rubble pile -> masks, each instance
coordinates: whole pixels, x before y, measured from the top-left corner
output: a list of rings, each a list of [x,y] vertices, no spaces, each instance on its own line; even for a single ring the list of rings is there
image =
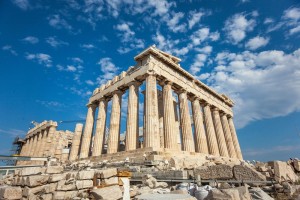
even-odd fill
[[[258,162],[252,163],[243,161],[239,162],[231,162],[218,159],[210,159],[209,162],[198,163],[195,168],[191,168],[186,159],[181,167],[172,165],[172,161],[159,161],[137,165],[136,163],[124,162],[99,162],[81,161],[65,164],[52,163],[50,166],[40,167],[29,167],[18,170],[13,174],[6,176],[0,183],[0,199],[41,199],[45,200],[56,199],[135,199],[139,200],[162,199],[177,199],[220,200],[281,199],[295,199],[299,195],[300,187],[297,183],[299,182],[300,161],[294,160],[286,162],[278,161],[274,161],[266,163]],[[176,163],[179,163],[177,158]]]

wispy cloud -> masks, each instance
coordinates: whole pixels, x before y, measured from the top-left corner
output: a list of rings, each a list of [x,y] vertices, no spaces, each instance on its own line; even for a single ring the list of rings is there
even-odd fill
[[[105,58],[101,58],[97,64],[98,64],[100,65],[100,69],[102,74],[97,78],[97,83],[98,81],[99,85],[104,84],[109,80],[113,79],[114,76],[116,76],[119,69],[119,68],[115,66],[116,65],[112,62],[111,58],[107,57]]]
[[[13,49],[11,45],[6,45],[2,47],[3,52],[4,51],[7,51],[11,53],[13,55],[17,56],[18,55],[16,51]]]
[[[31,44],[35,44],[39,42],[39,39],[36,37],[32,36],[28,36],[24,38],[21,40],[24,42],[26,42]]]
[[[36,100],[36,102],[48,108],[59,108],[64,107],[66,106],[62,103],[55,101],[48,101],[40,100]]]
[[[56,15],[52,15],[48,17],[48,21],[49,25],[57,29],[63,29],[72,30],[72,26],[64,19],[58,14],[54,14]]]
[[[28,0],[12,0],[13,3],[21,9],[24,10],[28,10],[30,8],[30,4]]]
[[[86,44],[81,44],[80,47],[87,50],[91,50],[96,48],[97,47],[93,44],[90,43]]]
[[[31,60],[35,61],[39,64],[43,65],[47,67],[51,67],[52,65],[52,59],[50,55],[42,53],[32,54],[27,53],[25,57],[27,60]]]
[[[55,48],[57,47],[67,45],[65,46],[69,45],[69,43],[58,39],[57,38],[56,36],[54,36],[46,38],[46,43],[47,43],[51,46]]]

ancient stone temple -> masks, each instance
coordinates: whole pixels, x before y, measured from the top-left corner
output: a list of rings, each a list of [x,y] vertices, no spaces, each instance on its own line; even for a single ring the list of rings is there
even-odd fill
[[[81,159],[105,158],[123,155],[139,154],[143,155],[144,152],[160,154],[176,155],[180,154],[198,156],[202,156],[211,155],[234,159],[243,159],[235,128],[233,121],[233,101],[223,94],[219,94],[186,71],[179,65],[180,59],[151,46],[135,57],[136,66],[130,68],[98,88],[94,90],[93,94],[90,98],[87,106],[88,110],[83,135],[81,135],[82,126],[76,127],[70,156],[70,160]],[[125,141],[125,151],[120,152],[120,138],[121,104],[122,96],[128,89],[128,104]],[[139,87],[145,82],[144,100],[143,121],[143,134],[142,145],[140,145],[139,138]],[[109,130],[108,138],[105,138],[106,122],[108,113],[110,113]],[[107,106],[109,101],[112,101],[111,111]],[[107,139],[107,148],[104,155],[104,144]],[[158,90],[159,85],[162,91]],[[91,141],[94,135],[94,142]]]
[[[42,123],[36,124],[34,128],[30,129],[27,133],[24,139],[24,144],[21,149],[20,156],[39,157],[56,157],[59,161],[64,161],[68,160],[69,154],[69,147],[72,141],[73,135],[72,131],[68,131],[57,130],[57,122],[51,121],[43,121]],[[18,165],[29,164],[44,164],[40,161],[18,161]]]

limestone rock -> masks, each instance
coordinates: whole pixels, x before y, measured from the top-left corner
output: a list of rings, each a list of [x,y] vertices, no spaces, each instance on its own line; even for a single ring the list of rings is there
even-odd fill
[[[25,167],[27,168],[22,168],[24,169],[20,170],[19,175],[21,176],[25,176],[34,175],[41,174],[45,172],[45,168],[39,167]]]
[[[236,180],[242,180],[259,181],[265,181],[266,179],[266,177],[260,173],[249,167],[240,165],[237,165],[233,167],[233,171],[234,177]]]
[[[115,185],[115,186],[106,187],[97,189],[93,189],[91,192],[91,195],[97,200],[103,199],[110,200],[114,200],[122,198],[122,192],[119,186]]]
[[[51,193],[55,191],[57,187],[58,183],[51,183],[43,186],[45,187],[43,189],[45,193]]]
[[[92,188],[93,186],[93,181],[91,180],[77,180],[76,183],[77,190],[78,189]]]
[[[293,163],[293,165],[296,171],[299,172],[300,172],[300,160],[294,160]]]
[[[52,194],[43,194],[42,196],[41,194],[41,199],[46,200],[52,200]]]
[[[226,165],[221,164],[221,165],[208,166],[204,166],[196,168],[194,174],[195,177],[197,177],[197,175],[200,175],[201,179],[229,179],[233,178],[232,166]]]
[[[49,182],[52,183],[53,182],[57,182],[66,178],[66,174],[52,174],[49,178]]]
[[[172,167],[173,167],[178,170],[178,169],[182,169],[184,165],[184,163],[183,165],[184,159],[175,157],[172,157],[169,162],[169,166]]]
[[[192,195],[186,194],[145,194],[138,196],[134,199],[139,200],[175,200],[173,199],[180,200],[196,200],[196,198],[191,196]]]
[[[46,170],[46,173],[49,174],[57,174],[62,172],[63,170],[63,166],[48,166]]]
[[[22,197],[22,191],[21,187],[16,187],[4,186],[0,186],[0,199],[6,200],[21,199]]]
[[[253,200],[275,200],[271,197],[261,189],[257,187],[258,188],[253,188],[249,190],[250,193]]]
[[[213,190],[210,190],[207,196],[204,200],[240,200],[238,199],[233,199],[232,196],[234,196],[238,195],[238,191],[237,191],[234,193],[226,192],[230,194],[223,193],[221,190],[215,189],[211,189]]]
[[[68,192],[60,191],[55,191],[53,194],[53,199],[58,200],[72,199],[72,198],[76,197],[78,192],[76,191],[66,191]]]
[[[25,187],[23,190],[23,194],[22,192],[23,196],[24,196],[26,197],[30,195],[28,194],[35,194],[42,191],[44,188],[44,186],[38,186],[33,188]]]
[[[95,171],[90,171],[92,170],[88,171],[82,171],[78,172],[77,177],[77,179],[82,180],[93,179]]]
[[[33,175],[35,176],[30,176],[26,177],[25,185],[30,186],[28,187],[32,187],[39,186],[45,184],[48,180],[49,179],[49,175]]]
[[[62,181],[59,181],[57,185],[57,189],[55,190],[62,191],[76,190],[76,185],[74,183],[68,184],[67,185],[65,180],[60,180]]]
[[[108,185],[118,184],[118,177],[112,177],[107,179],[106,180],[105,178],[103,182]]]
[[[278,161],[274,161],[274,169],[275,177],[274,177],[276,181],[280,182],[285,181],[290,181],[294,182],[298,180],[299,180],[299,178],[295,173],[290,165],[289,166],[286,162]]]
[[[115,168],[110,168],[108,169],[101,170],[97,173],[100,173],[101,178],[105,179],[110,177],[118,175],[117,174],[117,169]]]

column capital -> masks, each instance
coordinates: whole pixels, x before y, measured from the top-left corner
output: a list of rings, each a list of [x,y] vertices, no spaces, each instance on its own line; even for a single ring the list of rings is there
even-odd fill
[[[148,70],[145,75],[145,77],[152,76],[158,77],[157,76],[159,75],[154,71],[152,70]]]
[[[207,106],[211,107],[211,104],[205,101],[201,102],[201,104],[203,107]]]
[[[220,109],[216,107],[211,107],[212,109],[212,111],[220,111]]]
[[[96,109],[97,105],[95,102],[90,102],[92,103],[89,103],[86,105],[89,109],[90,107],[94,109],[95,107]]]
[[[173,82],[165,78],[159,81],[159,85],[163,86],[167,85],[171,85],[172,87],[173,83]]]
[[[129,83],[128,82],[128,87],[129,87],[133,85],[137,87],[138,87],[143,84],[142,83],[142,82],[135,80],[133,81]]]

